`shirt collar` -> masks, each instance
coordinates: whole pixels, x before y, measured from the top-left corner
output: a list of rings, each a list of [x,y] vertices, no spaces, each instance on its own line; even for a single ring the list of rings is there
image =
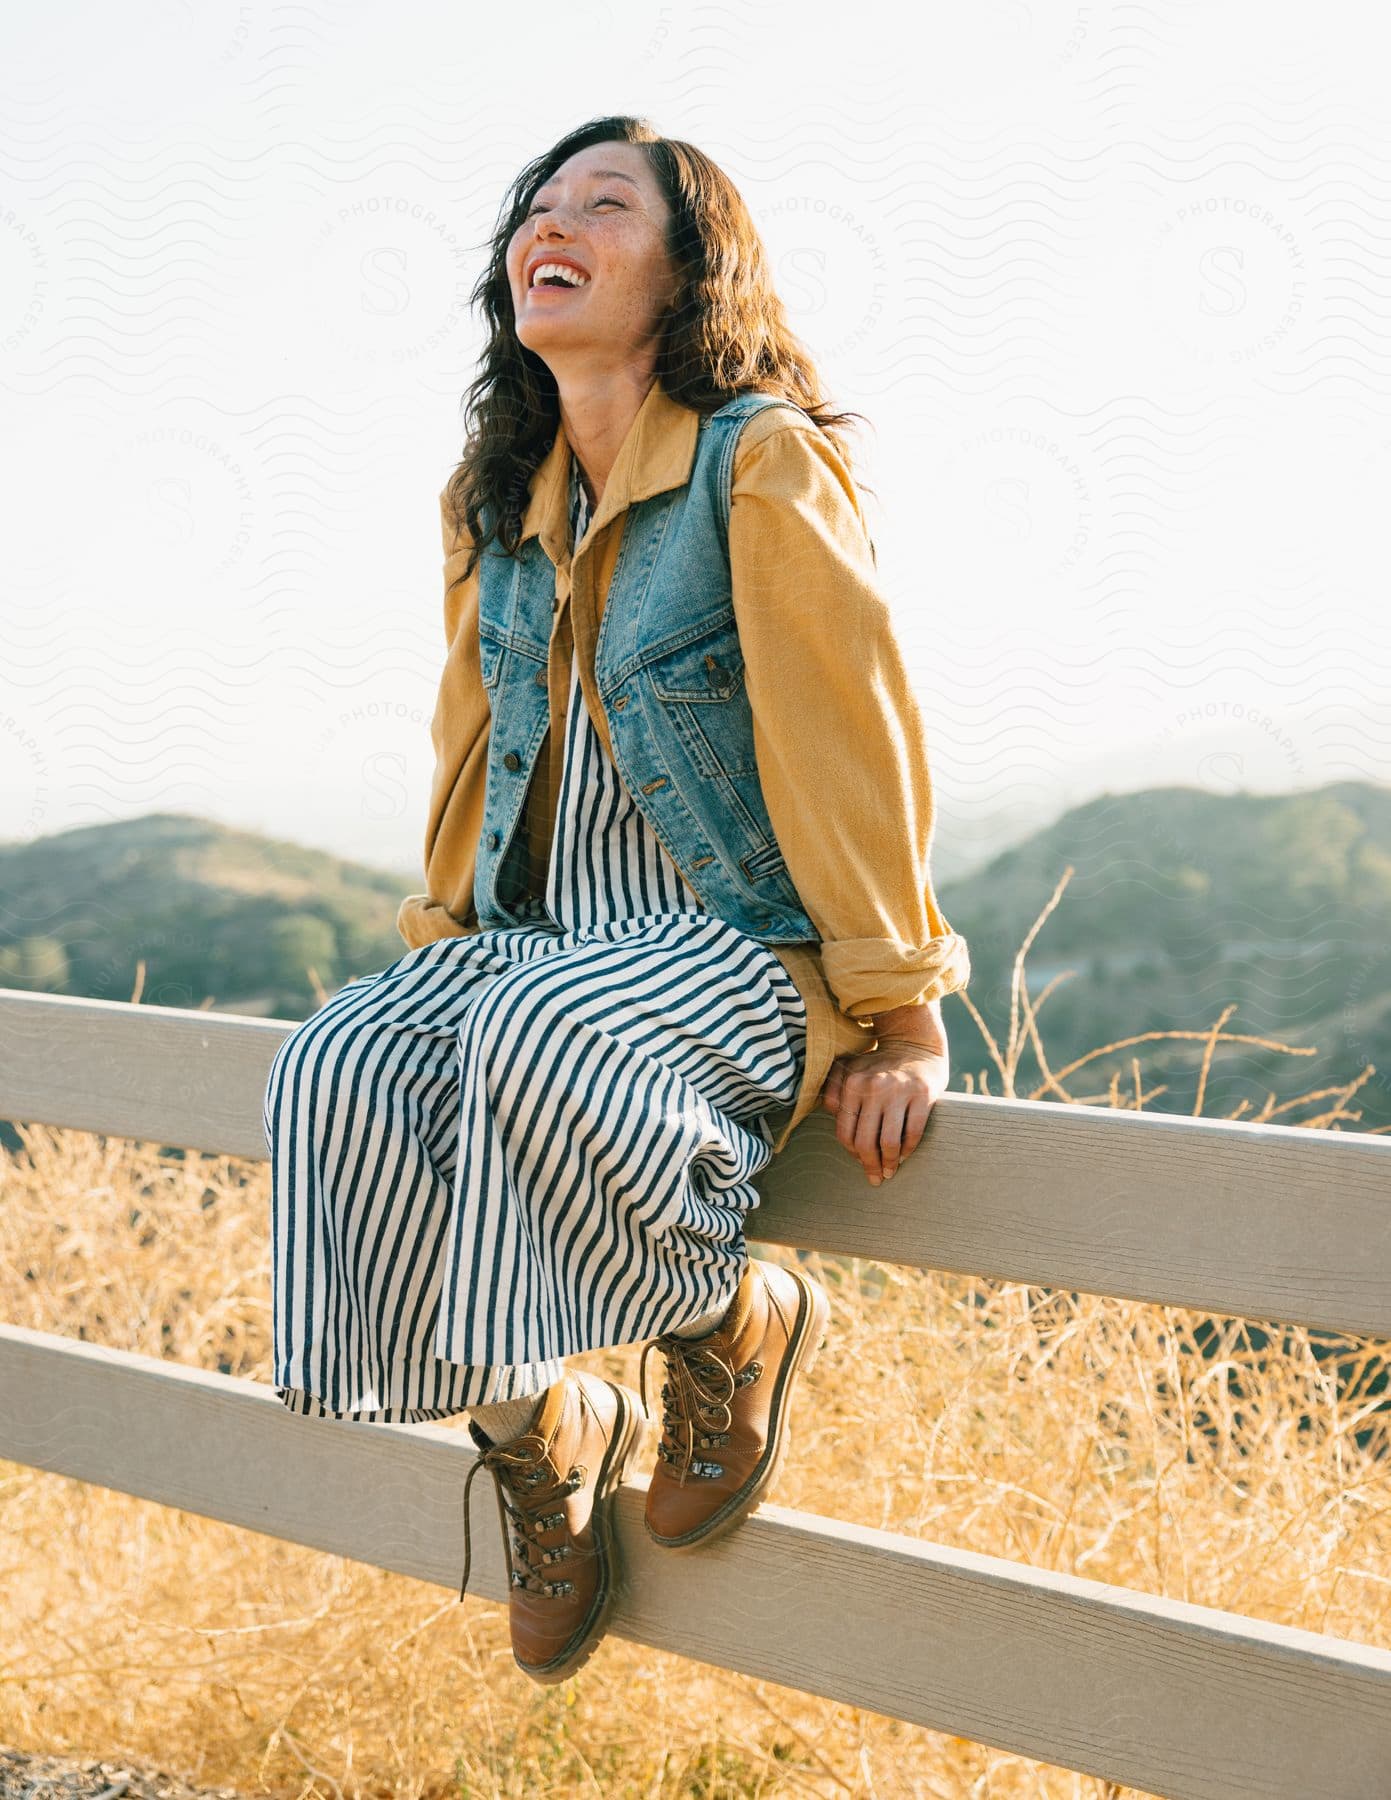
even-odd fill
[[[597,530],[629,505],[689,481],[702,415],[666,394],[658,380],[653,382],[624,438],[591,523]],[[522,524],[521,541],[537,534],[552,563],[562,564],[569,556],[569,505],[572,456],[563,425],[557,420],[555,439],[530,481],[530,497]]]

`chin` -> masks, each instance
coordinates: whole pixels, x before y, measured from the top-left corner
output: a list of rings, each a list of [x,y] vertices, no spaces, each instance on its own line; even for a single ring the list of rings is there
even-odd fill
[[[524,348],[538,355],[544,355],[548,346],[556,342],[556,334],[545,330],[537,331],[533,327],[523,326],[516,331],[518,340]]]
[[[538,355],[543,355],[548,347],[572,344],[577,340],[573,331],[566,329],[563,322],[539,321],[532,319],[519,326],[516,333],[519,342],[527,349]]]

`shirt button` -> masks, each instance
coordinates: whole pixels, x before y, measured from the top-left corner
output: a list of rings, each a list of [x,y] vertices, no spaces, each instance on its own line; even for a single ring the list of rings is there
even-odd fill
[[[517,753],[513,751],[508,751],[503,758],[503,763],[506,768],[510,770],[515,770],[519,768],[521,759]]]
[[[488,832],[486,841],[489,849],[497,849],[500,842],[499,832],[493,831]]]
[[[534,678],[535,684],[540,687],[546,687],[548,683],[548,675],[546,669],[542,668],[536,671]]]
[[[613,710],[622,710],[628,703],[629,696],[625,695],[620,695],[613,701]]]

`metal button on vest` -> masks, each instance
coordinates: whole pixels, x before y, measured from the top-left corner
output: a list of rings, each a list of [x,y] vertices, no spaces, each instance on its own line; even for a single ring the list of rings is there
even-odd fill
[[[498,832],[494,831],[488,832],[486,840],[488,848],[494,850],[498,848],[500,841],[500,836]]]
[[[628,704],[629,696],[625,694],[617,697],[613,702],[613,710],[618,711],[623,709]]]
[[[513,751],[509,751],[504,756],[502,760],[505,767],[510,770],[515,770],[519,768],[521,760],[518,754]]]
[[[707,654],[704,660],[709,684],[717,692],[723,694],[733,687],[735,679],[734,674],[728,669],[718,664],[713,657]]]
[[[534,677],[535,684],[540,687],[546,687],[548,679],[547,672],[544,668],[536,670]]]

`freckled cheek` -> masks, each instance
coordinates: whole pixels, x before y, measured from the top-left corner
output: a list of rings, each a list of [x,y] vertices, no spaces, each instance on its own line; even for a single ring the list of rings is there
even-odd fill
[[[524,259],[525,246],[520,237],[514,237],[505,257],[505,267],[509,280],[515,285],[519,283],[521,265]]]

